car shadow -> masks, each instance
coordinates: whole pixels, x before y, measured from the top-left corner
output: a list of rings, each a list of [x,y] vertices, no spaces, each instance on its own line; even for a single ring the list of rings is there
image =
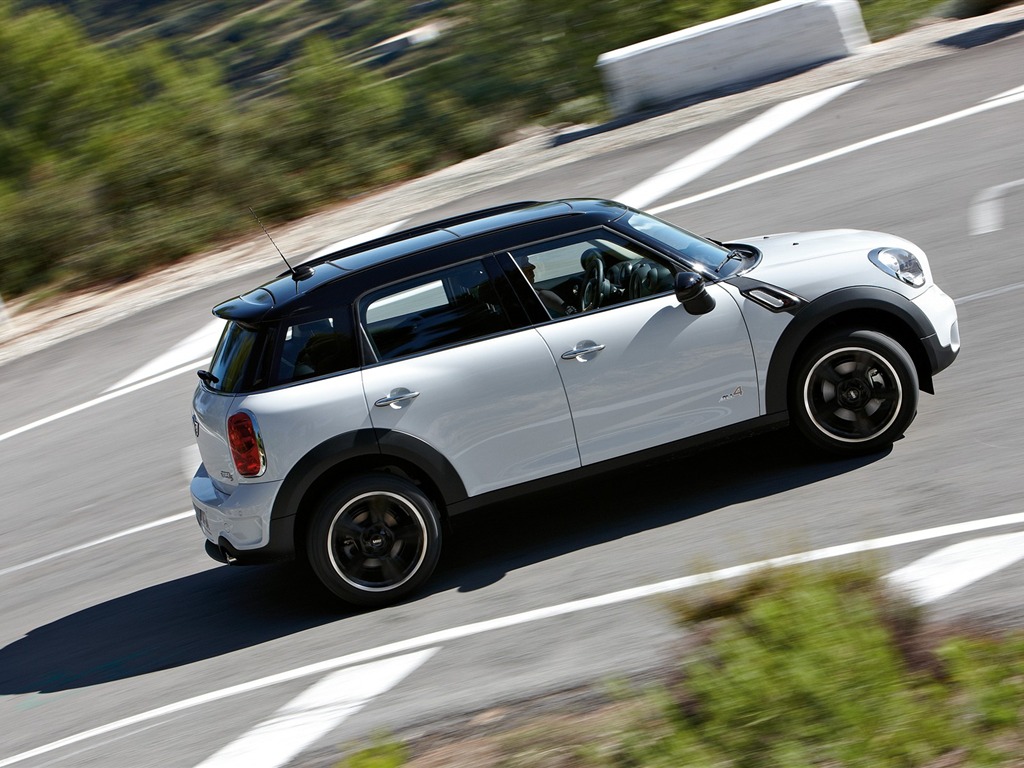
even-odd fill
[[[998,23],[988,25],[939,40],[936,44],[967,50],[989,44],[1006,38],[1016,34],[1024,29],[1024,19]]]
[[[186,665],[290,635],[345,617],[327,598],[326,591],[294,565],[273,565],[258,567],[217,567],[150,587],[84,609],[30,631],[26,636],[0,649],[0,694],[45,693],[87,687]]]
[[[740,502],[762,498],[858,469],[883,457],[883,453],[857,459],[830,461],[813,458],[786,430],[711,449],[684,458],[666,459],[619,471],[467,515],[454,521],[439,569],[423,591],[410,599],[411,604],[430,594],[456,589],[466,592],[481,589],[501,579],[506,573],[599,543],[689,519]],[[294,565],[214,568],[128,594],[82,610],[37,628],[0,650],[0,695],[52,692],[87,687],[195,663],[348,618],[359,611],[344,608],[304,569]]]
[[[440,567],[430,584],[438,591],[455,588],[466,593],[497,582],[509,572],[568,553],[696,517],[736,504],[764,498],[855,470],[884,458],[890,450],[858,458],[830,459],[814,453],[789,430],[779,430],[687,455],[665,458],[488,508],[485,514],[472,514],[457,518]]]

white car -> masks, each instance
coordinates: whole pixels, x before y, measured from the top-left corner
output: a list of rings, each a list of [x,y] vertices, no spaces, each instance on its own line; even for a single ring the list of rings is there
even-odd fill
[[[374,607],[408,595],[428,578],[439,558],[444,520],[503,498],[638,460],[789,423],[819,448],[845,454],[879,451],[901,436],[916,414],[919,390],[932,391],[932,377],[955,360],[960,343],[954,302],[934,283],[923,250],[895,235],[851,230],[776,234],[716,243],[624,205],[598,199],[511,204],[433,223],[314,259],[213,310],[229,322],[208,371],[200,371],[192,418],[203,462],[190,485],[193,502],[211,556],[232,564],[304,557],[327,587],[347,602]]]

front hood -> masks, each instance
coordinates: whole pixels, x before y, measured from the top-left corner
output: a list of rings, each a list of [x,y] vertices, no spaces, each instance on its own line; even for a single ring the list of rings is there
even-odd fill
[[[810,300],[841,285],[877,285],[911,296],[921,291],[889,277],[869,261],[868,254],[875,249],[885,247],[903,248],[917,255],[925,266],[926,277],[931,281],[924,253],[912,243],[897,236],[872,231],[845,229],[816,231],[783,233],[730,240],[730,244],[747,244],[759,250],[763,256],[753,267],[741,273],[748,276],[796,293]]]

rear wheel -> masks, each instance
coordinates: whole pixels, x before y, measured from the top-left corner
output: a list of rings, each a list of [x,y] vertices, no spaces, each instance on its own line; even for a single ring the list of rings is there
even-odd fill
[[[389,604],[414,591],[428,579],[437,564],[441,545],[441,532],[438,513],[433,503],[417,486],[401,478],[381,473],[364,476],[339,486],[321,504],[308,531],[307,548],[310,565],[318,577],[334,594],[355,605],[373,607]]]
[[[826,338],[811,347],[800,359],[790,393],[790,414],[797,428],[812,444],[835,453],[850,455],[873,452],[887,447],[904,433],[916,414],[919,384],[913,361],[904,348],[891,338],[879,332],[864,330],[847,330]]]

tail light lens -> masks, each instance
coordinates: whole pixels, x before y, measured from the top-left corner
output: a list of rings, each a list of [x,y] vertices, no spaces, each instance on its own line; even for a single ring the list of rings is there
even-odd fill
[[[247,477],[256,477],[262,475],[266,467],[265,454],[261,437],[254,417],[246,411],[241,411],[231,416],[228,420],[228,440],[234,464],[240,475]]]

